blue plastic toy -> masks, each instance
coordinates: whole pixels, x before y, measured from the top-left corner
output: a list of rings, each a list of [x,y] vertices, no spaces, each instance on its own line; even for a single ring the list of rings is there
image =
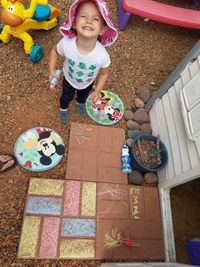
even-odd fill
[[[51,80],[50,85],[50,90],[54,90],[58,82],[57,78],[55,77],[54,76]],[[60,76],[61,72],[58,68],[56,71],[56,75],[59,76]]]
[[[122,155],[121,157],[122,165],[121,169],[123,173],[131,173],[132,171],[131,164],[130,166],[131,160],[131,158],[129,154],[129,149],[127,145],[124,145],[122,148]]]

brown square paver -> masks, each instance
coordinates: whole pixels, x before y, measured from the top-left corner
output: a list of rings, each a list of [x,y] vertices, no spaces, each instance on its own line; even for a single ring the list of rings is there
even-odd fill
[[[96,257],[98,259],[106,258],[109,259],[121,259],[125,260],[132,259],[140,261],[143,260],[164,260],[164,252],[160,211],[158,192],[157,188],[151,187],[137,186],[117,184],[102,183],[98,183],[97,188],[98,188],[97,205],[97,234]],[[112,229],[117,229],[125,240],[127,238],[139,243],[139,247],[133,247],[129,248],[124,245],[120,246],[109,252],[104,248],[104,238],[106,233],[111,233]]]
[[[124,143],[125,137],[124,130],[118,128],[95,125],[92,125],[80,123],[72,123],[70,132],[69,147],[68,159],[67,164],[66,179],[71,179],[106,182],[127,184],[127,174],[122,173],[121,168],[121,150]]]
[[[67,167],[66,178],[69,179],[69,178],[77,180],[81,180],[96,181],[97,177],[98,165],[97,166],[98,158],[97,152],[93,151],[88,151],[82,150],[78,151],[75,149],[70,149],[68,153],[68,158]]]

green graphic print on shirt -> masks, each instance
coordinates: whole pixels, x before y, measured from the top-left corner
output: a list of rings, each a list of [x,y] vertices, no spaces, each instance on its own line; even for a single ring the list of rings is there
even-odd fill
[[[89,70],[95,70],[96,68],[96,66],[94,65],[90,65]]]
[[[84,75],[85,74],[81,71],[77,71],[76,73],[78,77],[80,77]]]
[[[82,62],[80,62],[78,66],[80,69],[85,69],[86,68],[86,64]]]
[[[73,59],[68,59],[68,61],[69,65],[74,66],[75,65],[75,61],[71,60]]]
[[[94,64],[87,66],[88,65],[84,62],[76,62],[71,59],[68,59],[68,74],[70,78],[76,80],[76,82],[80,83],[87,83],[91,82],[91,81],[95,74],[96,65],[92,65]],[[90,79],[87,78],[89,77]]]
[[[89,74],[88,72],[88,77],[93,77],[94,76],[94,72],[90,72]]]

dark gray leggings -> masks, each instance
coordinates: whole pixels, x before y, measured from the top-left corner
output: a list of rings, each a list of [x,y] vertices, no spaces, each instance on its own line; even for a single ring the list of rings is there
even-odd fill
[[[77,91],[77,97],[76,99],[78,103],[85,103],[87,98],[89,94],[92,89],[94,83],[90,84],[87,88],[80,90],[78,90],[71,86],[65,78],[63,78],[63,89],[62,94],[60,98],[60,108],[63,109],[67,109],[75,94]]]

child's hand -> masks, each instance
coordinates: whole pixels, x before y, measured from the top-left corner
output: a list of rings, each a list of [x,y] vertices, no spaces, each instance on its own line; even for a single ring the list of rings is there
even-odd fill
[[[99,92],[98,92],[95,90],[91,95],[90,97],[92,101],[92,102],[96,102],[100,96]]]
[[[56,76],[56,74],[54,70],[53,71],[49,71],[49,83],[51,83],[52,78]]]
[[[56,74],[56,70],[52,70],[54,71],[50,71],[49,74],[49,83],[51,83],[51,80],[55,77],[58,81],[60,77],[61,76]]]
[[[49,75],[50,89],[51,90],[55,89],[55,88],[59,81],[60,77],[60,70],[55,70],[57,71],[50,71]]]

